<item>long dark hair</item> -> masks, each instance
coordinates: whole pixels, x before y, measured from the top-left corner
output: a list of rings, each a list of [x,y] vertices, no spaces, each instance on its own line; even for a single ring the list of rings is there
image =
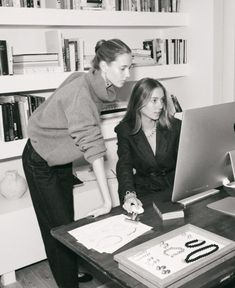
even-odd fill
[[[127,45],[122,41],[119,39],[112,39],[108,40],[101,40],[97,42],[95,49],[95,53],[96,53],[94,58],[92,61],[92,65],[94,69],[99,70],[100,68],[100,61],[104,61],[109,64],[110,63],[116,60],[116,59],[119,55],[126,54],[131,54],[131,50],[128,45]]]
[[[142,107],[146,105],[150,99],[153,91],[156,88],[161,88],[163,92],[163,96],[162,101],[163,108],[159,118],[159,125],[166,128],[171,129],[171,123],[173,116],[170,110],[167,99],[167,92],[165,88],[158,80],[151,78],[144,78],[138,81],[137,81],[135,85],[132,90],[131,96],[128,104],[127,111],[122,121],[129,123],[132,130],[132,134],[136,133],[140,130],[141,126],[141,115],[140,111]]]

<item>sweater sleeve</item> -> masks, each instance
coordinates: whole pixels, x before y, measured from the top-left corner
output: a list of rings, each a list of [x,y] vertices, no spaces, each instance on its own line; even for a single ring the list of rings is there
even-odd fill
[[[135,191],[135,188],[133,176],[133,165],[132,160],[131,149],[128,138],[126,134],[127,133],[122,133],[123,131],[118,126],[114,129],[117,134],[117,139],[118,151],[117,149],[118,156],[118,160],[116,168],[117,177],[118,181],[119,188],[118,189],[120,200],[122,203],[123,201],[127,190],[128,191]]]
[[[68,130],[70,135],[82,153],[84,153],[84,158],[90,163],[99,158],[104,156],[106,149],[103,137],[100,126],[100,120],[99,113],[97,109],[96,105],[91,99],[87,93],[86,89],[82,89],[82,91],[76,92],[83,96],[79,97],[72,97],[71,101],[66,105],[65,113],[68,121]]]

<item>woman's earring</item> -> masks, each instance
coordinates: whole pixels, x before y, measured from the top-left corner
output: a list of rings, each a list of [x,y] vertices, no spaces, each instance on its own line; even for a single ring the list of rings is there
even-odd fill
[[[106,88],[107,88],[111,86],[112,86],[112,84],[108,79],[106,75],[106,71],[105,74],[104,73],[105,77]]]

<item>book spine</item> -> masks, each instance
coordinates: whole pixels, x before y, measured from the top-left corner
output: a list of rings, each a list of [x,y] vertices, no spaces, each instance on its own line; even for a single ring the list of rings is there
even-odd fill
[[[69,39],[69,61],[70,71],[74,71],[72,72],[76,71],[76,56],[75,45],[76,41],[70,41]]]
[[[2,106],[2,110],[3,122],[4,134],[4,138],[5,142],[6,142],[10,141],[10,137],[9,124],[9,116],[7,104],[9,103],[3,103]]]
[[[172,95],[171,94],[171,98],[173,102],[175,109],[176,112],[179,113],[183,111],[181,106],[176,96]]]
[[[7,46],[7,41],[5,40],[0,40],[0,75],[8,75],[9,73],[8,61]]]
[[[71,71],[70,62],[70,58],[69,43],[69,39],[65,38],[64,41],[64,47],[65,59],[65,63],[66,71]]]
[[[26,113],[24,103],[23,101],[19,101],[18,104],[19,110],[19,114],[20,120],[22,131],[22,136],[23,138],[27,138],[28,136],[27,130],[27,126]]]
[[[13,0],[13,7],[21,7],[21,1],[19,0]]]
[[[4,128],[3,123],[3,117],[2,104],[0,104],[0,140],[1,142],[5,142]]]
[[[16,120],[14,114],[14,103],[7,103],[9,108],[8,107],[9,115],[9,127],[10,137],[10,141],[14,141],[14,140],[18,139],[17,126]]]
[[[22,128],[20,119],[19,104],[17,100],[14,104],[13,102],[14,107],[13,105],[14,119],[14,124],[16,127],[16,132],[15,137],[16,135],[17,139],[23,139]]]
[[[13,45],[12,47],[8,41],[7,44],[7,50],[8,66],[8,73],[9,75],[13,75]]]

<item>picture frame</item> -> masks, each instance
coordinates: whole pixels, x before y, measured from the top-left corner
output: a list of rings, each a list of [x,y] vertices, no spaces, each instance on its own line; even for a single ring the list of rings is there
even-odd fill
[[[215,267],[221,263],[235,256],[235,242],[211,232],[190,224],[188,224],[174,230],[122,252],[114,255],[114,260],[118,262],[119,268],[142,283],[151,288],[174,288],[179,287],[191,280]]]

